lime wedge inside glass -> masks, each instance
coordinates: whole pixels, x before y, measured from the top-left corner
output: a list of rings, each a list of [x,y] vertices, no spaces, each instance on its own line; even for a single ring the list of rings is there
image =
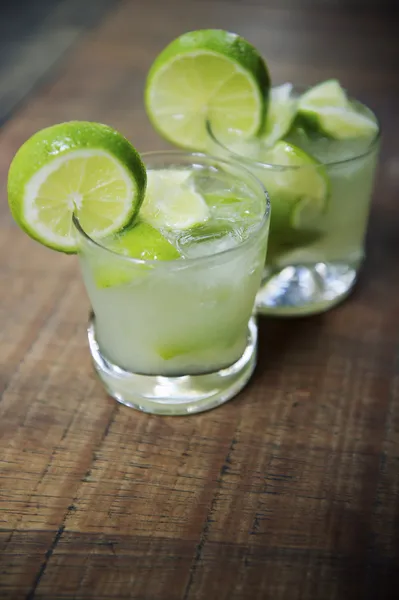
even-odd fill
[[[147,223],[140,222],[103,241],[103,245],[111,251],[124,257],[138,259],[144,261],[167,261],[181,258],[180,252],[156,229]],[[103,252],[94,258],[93,272],[96,285],[100,288],[118,286],[141,280],[152,268],[151,263],[136,263],[122,260],[110,254]]]
[[[272,207],[271,228],[271,233],[278,233],[283,234],[292,229],[305,229],[312,228],[320,217],[326,211],[329,192],[329,180],[324,167],[311,156],[295,146],[286,142],[280,141],[271,149],[265,152],[262,157],[263,162],[269,164],[256,174],[261,178],[270,195]]]
[[[372,137],[378,133],[378,123],[371,113],[362,112],[349,100],[345,91],[336,80],[329,80],[314,87],[302,95],[298,101],[298,113],[311,127],[334,139],[340,140]]]
[[[261,137],[262,144],[267,147],[272,147],[276,142],[284,137],[290,129],[294,120],[296,113],[296,101],[292,94],[293,85],[289,83],[287,83],[271,89],[264,130]]]
[[[352,108],[337,108],[333,107],[319,108],[306,107],[301,109],[301,114],[316,125],[320,131],[332,138],[339,140],[353,139],[358,138],[371,138],[377,134],[378,130],[378,123],[369,115],[363,114]]]

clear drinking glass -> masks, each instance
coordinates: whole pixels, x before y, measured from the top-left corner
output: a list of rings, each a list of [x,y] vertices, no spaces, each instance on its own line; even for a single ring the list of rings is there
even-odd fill
[[[108,392],[121,403],[150,413],[176,415],[204,411],[226,402],[242,389],[252,374],[256,363],[257,329],[252,316],[255,298],[262,276],[268,235],[270,207],[267,195],[261,183],[248,171],[238,165],[203,155],[174,152],[160,152],[141,155],[148,169],[188,169],[200,177],[203,185],[217,193],[221,177],[225,189],[227,181],[240,188],[240,194],[248,194],[259,209],[260,218],[248,238],[220,251],[212,249],[210,255],[167,261],[147,261],[129,258],[113,252],[87,235],[75,216],[74,224],[79,241],[78,255],[85,284],[92,308],[88,332],[89,345],[95,369]]]
[[[343,300],[351,291],[356,281],[364,256],[364,243],[379,147],[380,133],[366,141],[359,139],[333,142],[324,138],[310,140],[298,134],[283,138],[315,157],[320,163],[320,167],[306,165],[293,167],[257,162],[255,153],[251,154],[251,144],[241,144],[242,151],[235,133],[221,136],[208,122],[209,144],[208,151],[214,155],[237,161],[251,170],[265,186],[269,193],[272,207],[271,225],[265,269],[261,287],[256,299],[257,313],[264,314],[290,316],[312,314],[325,311]],[[308,177],[309,169],[314,169],[327,178],[329,191],[325,210],[312,221],[312,226],[307,228],[282,226],[278,221],[273,191],[276,182],[288,185],[291,180],[293,190],[299,179]],[[365,106],[353,101],[361,111],[371,113]],[[303,92],[305,88],[296,88],[297,93]]]

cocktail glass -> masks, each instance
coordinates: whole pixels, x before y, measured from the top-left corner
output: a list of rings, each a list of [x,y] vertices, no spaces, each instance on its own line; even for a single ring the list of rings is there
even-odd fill
[[[95,369],[109,394],[121,403],[150,413],[176,415],[195,413],[218,406],[236,395],[249,380],[256,364],[257,330],[253,315],[254,301],[262,279],[268,235],[270,210],[268,197],[263,185],[248,171],[239,165],[203,155],[174,152],[160,152],[141,155],[148,169],[189,169],[215,198],[219,189],[226,193],[226,182],[238,190],[242,202],[247,195],[260,216],[257,222],[251,222],[251,235],[233,243],[209,246],[209,253],[197,257],[166,261],[133,259],[113,252],[87,235],[75,216],[74,224],[79,242],[78,255],[85,285],[92,307],[88,332],[89,346]]]
[[[370,139],[358,139],[335,141],[315,136],[310,138],[296,133],[283,138],[301,148],[320,162],[320,167],[306,165],[293,167],[259,162],[254,154],[250,156],[237,151],[237,136],[233,133],[221,135],[208,121],[209,153],[231,160],[235,160],[252,171],[265,186],[270,195],[272,212],[268,251],[262,284],[257,296],[256,304],[258,313],[285,316],[307,315],[322,312],[332,307],[344,299],[354,287],[365,255],[365,237],[379,148],[380,132]],[[328,178],[329,192],[325,210],[312,221],[310,226],[281,226],[276,215],[274,190],[276,182],[291,182],[294,190],[298,179],[307,177],[309,169],[315,169]],[[366,107],[353,100],[351,101],[362,112],[372,113]],[[303,88],[294,88],[294,94],[303,93]]]

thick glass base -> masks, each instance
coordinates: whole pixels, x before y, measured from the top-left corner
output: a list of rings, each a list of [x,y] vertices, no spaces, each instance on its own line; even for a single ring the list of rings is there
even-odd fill
[[[130,407],[149,413],[164,415],[186,415],[209,410],[226,402],[239,393],[249,380],[256,365],[257,341],[257,328],[254,318],[249,322],[247,346],[239,360],[232,365],[217,371],[200,375],[184,375],[177,377],[138,374],[122,369],[105,358],[101,353],[95,336],[95,319],[91,316],[88,329],[89,346],[95,369],[109,394],[119,402]]]
[[[304,316],[323,312],[338,304],[348,296],[357,281],[358,265],[355,266],[343,263],[325,263],[321,262],[316,264],[293,265],[282,267],[278,269],[266,268],[264,278],[256,299],[256,313],[273,316]]]

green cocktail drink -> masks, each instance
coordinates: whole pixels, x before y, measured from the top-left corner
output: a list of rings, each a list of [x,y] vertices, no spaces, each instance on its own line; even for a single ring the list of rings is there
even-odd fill
[[[78,253],[86,287],[93,310],[89,331],[90,346],[95,368],[111,395],[126,404],[159,414],[181,414],[205,410],[224,402],[242,388],[254,370],[256,351],[256,326],[251,319],[255,298],[262,276],[268,232],[268,211],[265,192],[259,182],[243,169],[205,156],[174,153],[151,153],[142,157],[147,168],[148,185],[147,195],[140,211],[143,220],[130,231],[96,242],[86,235],[76,217],[74,221],[79,240]],[[143,258],[136,258],[140,246]]]
[[[94,367],[109,393],[120,402],[147,412],[172,415],[196,413],[222,404],[237,394],[246,384],[256,365],[257,329],[252,315],[264,265],[269,228],[270,205],[264,187],[249,171],[235,164],[201,154],[154,153],[141,156],[119,132],[99,123],[70,122],[52,126],[36,133],[21,146],[11,164],[8,180],[9,205],[16,222],[34,239],[54,250],[77,255],[92,308],[88,336]]]
[[[220,133],[209,123],[209,148],[214,154],[235,159],[249,168],[264,184],[269,191],[272,205],[272,214],[268,253],[262,286],[257,296],[257,311],[264,314],[297,315],[311,314],[326,310],[346,297],[355,284],[365,254],[364,244],[379,147],[379,130],[373,114],[365,106],[348,99],[353,108],[353,114],[366,118],[353,133],[345,131],[337,137],[322,131],[316,122],[310,127],[310,121],[292,113],[288,129],[280,131],[279,139],[271,145],[265,135],[242,140],[235,132]],[[292,106],[298,105],[300,98],[307,96],[292,88],[289,95]],[[343,113],[331,113],[338,121]],[[332,121],[332,128],[337,127],[337,122]]]
[[[221,30],[199,30],[182,34],[163,49],[154,61],[148,73],[145,97],[147,114],[153,125],[161,135],[174,144],[191,149],[197,149],[244,164],[262,181],[270,195],[272,210],[269,248],[262,286],[257,298],[257,312],[276,315],[302,315],[324,311],[341,301],[350,291],[355,283],[364,254],[364,241],[379,143],[379,126],[372,112],[348,96],[337,80],[327,80],[307,90],[296,88],[290,83],[272,87],[267,65],[258,50],[239,35]]]

